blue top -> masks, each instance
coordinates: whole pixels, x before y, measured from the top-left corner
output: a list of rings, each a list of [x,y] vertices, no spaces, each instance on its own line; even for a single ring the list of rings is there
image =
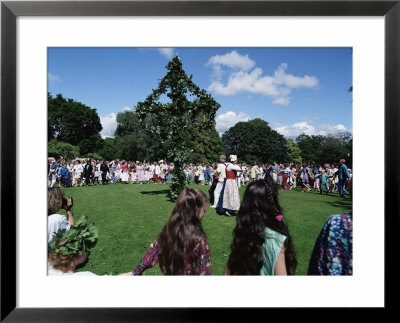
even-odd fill
[[[63,176],[68,176],[69,172],[69,170],[67,168],[63,167],[62,167],[59,172],[60,175]]]
[[[340,167],[339,172],[339,180],[344,180],[348,178],[350,178],[350,176],[347,166],[344,164]]]
[[[281,251],[283,245],[287,237],[267,227],[266,227],[264,231],[265,242],[262,246],[263,261],[263,265],[260,271],[260,275],[274,276],[274,271],[275,265]]]

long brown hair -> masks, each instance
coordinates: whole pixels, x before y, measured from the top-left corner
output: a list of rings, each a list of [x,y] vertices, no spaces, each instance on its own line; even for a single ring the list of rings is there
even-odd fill
[[[200,231],[205,237],[206,235],[202,227],[199,215],[202,210],[207,206],[207,197],[203,192],[197,189],[186,188],[181,192],[173,209],[169,219],[163,228],[160,234],[160,250],[159,261],[160,267],[164,275],[182,275],[184,268],[184,254],[190,264],[194,264],[198,255],[194,254],[194,248],[196,244],[196,231]]]
[[[236,220],[237,224],[233,231],[233,240],[231,246],[231,253],[228,260],[227,266],[231,275],[259,275],[263,264],[262,251],[262,246],[265,241],[264,230],[267,227],[287,237],[284,244],[285,248],[285,260],[287,271],[289,275],[294,275],[297,262],[293,241],[285,221],[277,221],[276,216],[282,215],[282,209],[278,200],[278,191],[276,186],[270,177],[266,177],[265,180],[258,180],[254,181],[248,185],[244,194]]]

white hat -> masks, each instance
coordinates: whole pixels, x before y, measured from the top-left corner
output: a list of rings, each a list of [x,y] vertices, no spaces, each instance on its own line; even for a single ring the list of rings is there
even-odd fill
[[[237,156],[235,155],[231,155],[229,156],[230,160],[231,162],[232,160],[232,162],[237,160]]]

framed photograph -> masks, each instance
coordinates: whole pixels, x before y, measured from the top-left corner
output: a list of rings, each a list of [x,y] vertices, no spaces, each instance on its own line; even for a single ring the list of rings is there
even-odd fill
[[[211,319],[208,315],[224,320],[234,319],[235,308],[250,309],[317,307],[363,307],[390,308],[387,279],[392,269],[388,264],[394,251],[389,239],[398,233],[398,161],[399,137],[400,5],[398,1],[165,1],[72,1],[1,1],[1,139],[1,320],[11,322],[35,320],[46,321],[83,321],[91,320],[120,322],[129,320],[158,321]],[[46,220],[41,217],[46,211],[47,178],[44,163],[47,153],[47,110],[49,71],[50,49],[67,48],[180,48],[184,51],[193,48],[229,48],[231,53],[238,48],[252,49],[254,54],[258,48],[309,49],[311,57],[314,49],[351,48],[353,73],[351,86],[353,108],[352,125],[344,127],[353,131],[354,206],[354,274],[350,277],[276,277],[262,280],[258,277],[169,277],[149,276],[138,279],[111,276],[66,278],[47,276]],[[284,95],[270,97],[284,106],[289,98]],[[222,92],[229,88],[215,82]],[[57,75],[51,75],[53,82],[57,83]],[[375,266],[370,266],[372,252]],[[204,314],[203,307],[213,310]],[[219,67],[212,65],[216,74]],[[307,64],[314,64],[311,58]],[[313,82],[312,75],[307,80]]]

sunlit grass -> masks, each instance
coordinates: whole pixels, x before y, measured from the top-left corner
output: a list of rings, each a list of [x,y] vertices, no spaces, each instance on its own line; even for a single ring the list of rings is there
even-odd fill
[[[157,184],[119,184],[99,185],[88,187],[65,188],[65,196],[73,196],[74,202],[73,212],[76,219],[84,215],[88,216],[95,224],[99,231],[99,238],[96,246],[92,251],[86,264],[77,271],[90,271],[100,275],[114,275],[129,271],[137,265],[150,244],[157,236],[169,216],[174,204],[166,199],[167,185]],[[333,214],[342,213],[351,211],[352,204],[349,199],[340,199],[337,194],[327,196],[311,192],[304,193],[300,191],[280,191],[280,202],[283,208],[283,213],[294,241],[298,262],[296,275],[303,275],[307,273],[308,263],[315,240],[327,218]],[[215,209],[208,208],[202,223],[207,236],[210,249],[212,266],[214,275],[222,275],[230,252],[230,246],[232,239],[232,232],[236,222],[236,218],[217,215]],[[144,275],[161,275],[160,268],[157,266],[144,272]],[[202,190],[208,195],[209,186],[191,185]],[[245,188],[241,186],[239,194],[243,195]]]

